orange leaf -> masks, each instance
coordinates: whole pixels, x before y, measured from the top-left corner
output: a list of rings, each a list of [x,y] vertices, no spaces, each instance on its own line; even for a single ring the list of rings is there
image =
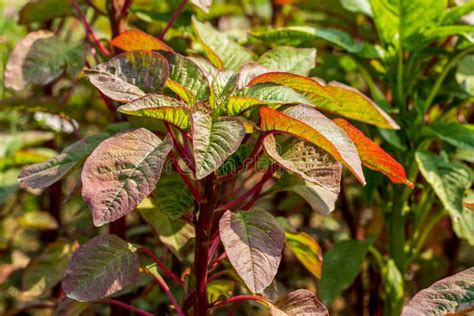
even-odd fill
[[[368,138],[359,130],[344,119],[338,118],[333,121],[346,132],[356,146],[363,164],[370,169],[377,171],[385,175],[394,183],[399,183],[408,185],[412,190],[415,186],[407,179],[403,166],[394,159],[378,145]]]
[[[399,129],[398,124],[386,113],[371,100],[356,89],[337,82],[331,82],[327,84],[321,80],[306,77],[299,75],[283,72],[269,72],[260,75],[251,80],[247,86],[251,86],[260,83],[273,83],[286,86],[304,94],[306,98],[310,100],[312,105],[319,109],[333,113],[383,128],[392,129]]]
[[[128,30],[123,32],[114,38],[111,42],[112,45],[125,51],[142,50],[149,50],[147,51],[156,50],[161,50],[173,53],[175,51],[163,42],[156,38],[142,31],[138,30]]]
[[[361,161],[358,155],[357,150],[351,140],[344,131],[321,113],[315,109],[305,105],[299,105],[287,109],[281,112],[265,107],[260,108],[261,128],[262,131],[277,131],[291,134],[322,148],[330,154],[337,160],[343,163],[364,186],[365,180],[362,170]]]
[[[465,202],[464,201],[463,206],[472,211],[474,211],[474,203]]]

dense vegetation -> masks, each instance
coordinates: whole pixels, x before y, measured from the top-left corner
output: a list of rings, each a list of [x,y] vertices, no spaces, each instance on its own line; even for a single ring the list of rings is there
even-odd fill
[[[472,102],[474,98],[474,2],[439,0],[352,0],[324,1],[258,0],[166,0],[43,0],[3,2],[0,123],[0,315],[69,315],[221,315],[413,315],[464,314],[474,309],[474,195],[471,190],[474,137]]]

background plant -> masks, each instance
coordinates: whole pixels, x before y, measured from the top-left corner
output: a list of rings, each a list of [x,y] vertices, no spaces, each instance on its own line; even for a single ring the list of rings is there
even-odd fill
[[[471,188],[472,136],[472,27],[466,15],[474,9],[474,1],[458,4],[441,1],[343,1],[332,3],[288,3],[284,1],[216,2],[209,7],[205,2],[75,1],[50,0],[27,3],[19,12],[9,3],[4,15],[19,17],[2,21],[5,74],[2,89],[2,146],[0,202],[2,206],[2,304],[7,315],[27,311],[66,314],[105,312],[105,305],[111,305],[114,316],[130,310],[143,314],[222,312],[296,314],[305,308],[314,314],[328,312],[316,296],[334,313],[399,315],[405,302],[419,290],[444,277],[465,270],[420,293],[403,310],[404,315],[458,312],[472,307],[472,244],[474,240]],[[348,172],[341,180],[341,163]]]

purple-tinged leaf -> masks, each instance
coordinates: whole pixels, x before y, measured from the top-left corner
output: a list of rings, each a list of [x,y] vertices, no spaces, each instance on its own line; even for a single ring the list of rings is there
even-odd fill
[[[172,147],[171,137],[166,137],[164,142],[151,132],[142,128],[122,132],[113,136],[101,143],[85,162],[81,177],[83,185],[82,196],[92,209],[94,226],[100,226],[118,219],[133,211],[140,202],[153,191],[160,177],[165,160]]]
[[[93,151],[102,141],[106,139],[108,135],[105,132],[97,135],[88,136],[69,146],[64,149],[61,154],[52,158],[48,161],[31,165],[23,169],[18,178],[22,182],[26,182],[31,188],[45,188],[60,180],[65,175],[78,163]]]
[[[328,310],[317,298],[313,293],[307,290],[303,289],[298,289],[300,290],[293,291],[284,297],[279,299],[272,304],[270,304],[271,316],[328,316],[329,314]]]
[[[220,237],[230,261],[232,265],[250,290],[253,292],[260,292],[270,285],[276,275],[281,259],[285,236],[284,232],[270,213],[262,210],[252,210],[250,211],[234,213],[228,210],[222,217],[219,224]]]
[[[64,291],[69,298],[82,302],[100,300],[134,283],[138,279],[139,273],[139,259],[136,250],[133,246],[114,235],[101,235],[94,238],[82,246],[75,252],[66,272],[62,285]]]
[[[421,291],[413,297],[411,301],[403,308],[402,316],[435,315],[441,315],[450,314],[463,315],[474,308],[474,266],[468,269],[439,281],[435,283],[428,288]]]
[[[169,66],[167,61],[163,56],[156,52],[150,51],[130,51],[118,55],[106,62],[98,65],[92,69],[84,70],[92,84],[98,88],[102,93],[114,100],[124,102],[130,101],[149,93],[159,93],[164,85],[169,75]]]

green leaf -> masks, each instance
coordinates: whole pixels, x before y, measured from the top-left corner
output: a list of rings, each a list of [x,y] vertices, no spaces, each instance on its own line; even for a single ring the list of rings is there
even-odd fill
[[[208,23],[203,23],[194,18],[192,21],[194,31],[198,40],[203,47],[204,51],[208,58],[214,66],[221,70],[225,69],[236,70],[241,66],[249,62],[253,61],[253,57],[252,53],[232,40],[226,35],[216,30]]]
[[[194,159],[196,163],[196,178],[201,179],[215,171],[222,165],[227,158],[237,151],[246,133],[243,125],[239,120],[230,118],[222,118],[216,119],[212,117],[211,110],[204,105],[195,109],[192,115],[192,125],[193,149]]]
[[[42,22],[54,19],[54,18],[74,15],[74,10],[69,0],[42,0],[36,1],[29,2],[23,7],[19,13],[19,19],[18,23],[23,24],[28,24],[36,22]]]
[[[341,4],[346,10],[357,13],[362,13],[368,16],[372,17],[372,11],[369,0],[340,0]]]
[[[383,289],[382,296],[384,300],[385,304],[388,304],[392,310],[398,309],[398,302],[403,301],[404,289],[404,280],[393,259],[389,259],[385,265],[381,268],[382,281]]]
[[[61,76],[65,70],[73,79],[85,64],[86,49],[85,44],[79,44],[67,43],[56,37],[53,33],[46,31],[36,31],[29,34],[17,44],[10,56],[6,66],[5,77],[5,86],[17,90],[21,90],[28,84],[44,85],[49,83]]]
[[[53,316],[80,316],[90,305],[90,303],[84,302],[79,302],[66,297],[62,300],[59,303],[54,311],[54,312]]]
[[[39,256],[34,257],[29,263],[22,274],[22,288],[26,296],[39,296],[51,289],[61,281],[74,252],[78,248],[78,243],[70,243],[61,241],[57,241],[48,245]]]
[[[322,271],[322,277],[320,283],[320,295],[324,304],[329,304],[342,293],[342,291],[350,286],[360,271],[364,258],[369,248],[373,243],[375,239],[374,237],[370,237],[367,239],[362,241],[356,240],[346,240],[337,242],[324,256],[324,263]]]
[[[168,96],[157,94],[148,94],[129,102],[119,107],[117,111],[128,115],[158,119],[172,124],[183,130],[189,129],[190,125],[189,115],[190,109],[188,105],[178,100]]]
[[[156,52],[150,51],[131,51],[117,55],[108,61],[100,64],[93,68],[84,71],[93,85],[97,87],[102,93],[114,100],[124,102],[130,101],[143,96],[148,93],[159,93],[165,82],[169,76],[169,66],[167,61],[163,56]]]
[[[64,149],[61,154],[45,162],[35,164],[24,168],[18,178],[22,182],[26,182],[31,188],[45,188],[60,180],[75,166],[83,159],[91,153],[101,142],[107,138],[108,134],[104,133],[88,136],[69,146]]]
[[[194,204],[193,196],[179,174],[175,172],[172,172],[168,174],[162,174],[154,193],[154,199],[155,203],[160,210],[174,220],[182,216],[186,211],[191,209]]]
[[[17,218],[18,224],[23,228],[29,229],[46,230],[53,230],[58,228],[58,223],[54,217],[50,213],[41,211],[29,211]]]
[[[285,232],[285,242],[289,249],[295,256],[311,274],[317,278],[321,278],[321,270],[323,262],[322,251],[319,245],[312,237],[312,236],[304,232],[297,233],[293,233]]]
[[[470,150],[474,150],[474,124],[445,123],[439,123],[431,125],[426,129],[437,137],[456,147],[462,148]]]
[[[263,66],[267,67],[274,70],[288,72],[303,75],[308,75],[310,70],[316,66],[316,49],[310,48],[300,48],[286,47],[282,46],[282,47],[275,48],[265,53],[256,61]]]
[[[443,279],[435,283],[428,288],[421,291],[413,297],[411,301],[403,308],[402,316],[427,315],[444,315],[448,314],[467,315],[474,306],[474,266],[468,269]]]
[[[208,296],[208,300],[210,304],[211,304],[220,300],[228,298],[232,296],[234,291],[235,286],[235,282],[232,280],[214,280],[210,282],[209,281],[207,288]]]
[[[269,135],[265,137],[263,144],[265,151],[272,159],[278,163],[287,171],[301,177],[306,181],[319,185],[335,193],[339,193],[342,170],[341,164],[337,162],[325,151],[318,147],[303,141],[298,142],[288,148],[283,152],[279,154],[278,149],[282,147],[276,141],[273,135]]]
[[[167,136],[164,141],[160,139],[151,132],[143,128],[140,128],[119,133],[104,141],[98,146],[85,162],[82,172],[81,178],[83,186],[82,191],[83,200],[88,203],[92,210],[94,226],[100,226],[118,219],[133,211],[140,202],[154,190],[160,176],[166,158],[172,147],[171,138]]]
[[[465,239],[474,246],[474,225],[472,225],[474,216],[473,212],[463,208],[462,202],[465,191],[470,188],[472,182],[471,175],[471,171],[468,167],[461,163],[455,162],[447,162],[434,154],[429,152],[417,152],[415,157],[421,172],[426,180],[431,186],[443,205],[450,215],[454,230],[458,237]]]
[[[474,0],[469,0],[465,2],[447,10],[445,10],[445,12],[442,18],[441,24],[446,25],[452,24],[456,22],[461,18],[466,15],[474,11]]]
[[[261,292],[272,282],[276,274],[281,260],[284,241],[284,232],[270,213],[262,210],[252,210],[235,213],[227,210],[221,218],[219,224],[220,237],[232,266],[233,266],[248,288],[253,292]]]
[[[272,304],[269,304],[271,313],[272,316],[296,316],[300,315],[323,316],[328,316],[329,314],[328,310],[317,298],[313,293],[308,290],[304,289],[298,289],[300,290],[293,291],[289,293],[284,297],[279,299]]]
[[[211,0],[191,0],[191,3],[196,6],[198,7],[205,12],[208,13],[213,1]]]
[[[4,111],[8,112],[12,111],[19,112],[27,112],[32,113],[39,112],[43,112],[55,114],[59,114],[64,111],[63,106],[59,101],[59,100],[53,97],[43,96],[37,96],[34,98],[27,98],[16,96],[10,97],[0,100],[0,111]]]
[[[361,162],[356,148],[346,133],[333,122],[315,109],[305,105],[297,105],[289,108],[281,112],[267,108],[260,108],[260,112],[261,122],[260,127],[262,131],[271,131],[287,133],[300,138],[312,144],[320,147],[332,155],[338,161],[342,162],[355,176],[361,184],[365,185],[365,179],[362,171]]]
[[[147,223],[151,226],[158,237],[179,259],[183,260],[183,255],[182,250],[189,240],[195,237],[195,230],[193,226],[179,219],[172,219],[158,208],[151,203],[147,198],[145,201],[140,204],[137,209],[139,213]]]
[[[168,61],[170,68],[170,72],[169,79],[177,83],[191,92],[197,101],[205,101],[209,98],[210,90],[207,78],[201,70],[193,61],[186,57],[178,54],[174,54],[166,52],[161,53],[165,56]]]
[[[381,40],[385,44],[392,44],[396,45],[398,38],[397,39],[398,33],[399,19],[397,9],[394,5],[388,1],[384,0],[369,0],[371,5],[371,9],[373,14],[373,17],[378,34]]]
[[[62,285],[64,291],[69,298],[82,302],[100,300],[136,282],[139,275],[139,259],[136,250],[133,246],[114,235],[99,235],[80,247],[74,254],[72,259],[67,268]]]

